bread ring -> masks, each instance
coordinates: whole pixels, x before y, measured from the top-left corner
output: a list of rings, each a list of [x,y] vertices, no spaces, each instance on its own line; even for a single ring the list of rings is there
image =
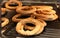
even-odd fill
[[[20,22],[18,21],[29,18],[34,18],[30,15],[26,15],[16,14],[16,15],[12,17],[12,21],[16,22]],[[20,17],[20,18],[17,17],[21,16]]]
[[[55,14],[57,12],[54,10],[48,10],[40,9],[42,10],[38,10],[37,12],[45,14]]]
[[[46,22],[40,19],[36,19],[39,20],[43,25],[43,27],[45,27],[47,25]],[[33,30],[35,28],[30,26],[25,26],[25,29]],[[43,29],[42,27],[35,35],[36,35],[42,32],[44,28]]]
[[[29,14],[34,13],[35,10],[36,12],[36,8],[29,6],[22,6],[24,7],[19,7],[16,9],[17,13],[24,14]]]
[[[25,29],[32,30],[34,29],[34,27],[26,26],[25,25]],[[40,29],[39,30],[35,35],[40,34],[44,29],[44,27]]]
[[[44,9],[47,10],[53,9],[53,7],[51,6],[31,6],[34,7],[38,10]]]
[[[21,20],[20,23],[19,21],[16,27],[16,31],[20,34],[30,36],[31,35],[35,35],[42,27],[43,29],[42,23],[40,21],[33,19],[23,19],[25,20]],[[26,23],[31,23],[35,25],[35,28],[31,31],[27,31],[29,30],[25,31],[23,30],[23,26],[24,27]]]
[[[54,18],[54,14],[40,14],[36,12],[36,13],[33,14],[37,17],[49,18]]]
[[[38,20],[42,23],[44,27],[47,25],[46,22],[40,19],[36,19]],[[27,26],[26,24],[25,29],[33,30],[34,28],[35,27],[29,26]]]
[[[6,26],[9,22],[9,19],[8,19],[4,17],[0,19],[4,22],[2,24],[1,22],[1,27],[2,27]]]
[[[57,19],[58,17],[58,15],[54,14],[53,16],[55,17],[47,18],[41,17],[37,17],[37,19],[41,19],[47,21],[52,21]]]
[[[15,0],[6,2],[5,7],[9,9],[13,9],[11,10],[18,8],[16,7],[21,7],[22,5],[23,4],[19,1],[13,1]],[[16,6],[12,6],[11,4],[15,4],[14,3],[18,4]]]

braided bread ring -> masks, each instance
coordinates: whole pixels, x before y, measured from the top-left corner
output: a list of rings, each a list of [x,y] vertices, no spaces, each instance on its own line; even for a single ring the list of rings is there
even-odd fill
[[[33,19],[26,19],[22,20],[18,23],[16,27],[16,31],[20,34],[30,36],[31,35],[35,35],[42,27],[43,29],[42,23],[40,21]],[[25,31],[23,29],[25,23],[31,23],[35,24],[36,27],[31,31],[27,31],[29,30]]]
[[[40,19],[36,19],[38,20],[43,24],[43,28],[44,27],[47,25],[46,22]],[[30,26],[25,26],[25,29],[33,30],[35,28]],[[44,28],[41,29],[35,34],[36,35],[42,32]]]
[[[37,33],[34,34],[36,35],[40,34],[44,29],[44,25],[42,29],[41,27]],[[34,27],[26,26],[25,25],[25,29],[32,30],[34,29]]]

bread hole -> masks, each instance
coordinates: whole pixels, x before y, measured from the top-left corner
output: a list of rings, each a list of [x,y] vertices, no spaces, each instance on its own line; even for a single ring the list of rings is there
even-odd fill
[[[26,23],[26,26],[29,26],[34,28],[36,26],[34,24],[30,23]],[[29,30],[30,31],[34,30],[32,29],[33,30],[26,28],[24,28],[25,31]],[[25,26],[24,25],[24,27],[25,27]]]
[[[22,15],[19,17],[17,18],[24,19],[29,18],[31,16],[29,15]]]
[[[37,14],[41,14],[41,12],[40,11],[36,11]]]
[[[27,26],[35,27],[35,25],[31,23],[26,23]]]
[[[9,6],[14,7],[19,5],[16,3],[10,3]]]

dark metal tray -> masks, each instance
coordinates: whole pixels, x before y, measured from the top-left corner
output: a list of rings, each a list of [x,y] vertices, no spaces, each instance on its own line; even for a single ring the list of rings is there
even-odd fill
[[[47,3],[49,4],[45,3],[47,4],[43,3],[34,3],[26,4],[22,3],[25,5],[47,5],[55,7],[54,8],[54,10],[56,10],[57,14],[59,17],[57,20],[49,22],[45,21],[47,22],[47,25],[42,33],[38,35],[34,36],[26,37],[28,36],[23,36],[19,34],[15,31],[15,27],[17,23],[13,22],[11,19],[16,13],[15,9],[14,11],[6,12],[7,13],[3,16],[0,17],[5,17],[9,18],[10,22],[8,25],[1,29],[7,28],[7,30],[2,34],[2,38],[60,38],[60,10],[59,8],[58,10],[56,6],[54,2],[54,4]],[[1,3],[1,7],[2,7],[4,3]]]

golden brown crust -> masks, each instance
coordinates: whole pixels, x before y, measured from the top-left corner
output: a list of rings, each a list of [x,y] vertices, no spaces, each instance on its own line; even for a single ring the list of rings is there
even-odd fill
[[[8,19],[4,17],[0,19],[4,22],[2,24],[1,22],[1,27],[2,27],[6,26],[9,22],[9,19]]]
[[[21,20],[20,23],[19,21],[16,27],[16,31],[20,34],[30,36],[31,35],[35,35],[40,29],[43,30],[40,28],[43,28],[42,23],[40,21],[33,19],[23,19],[25,20]],[[27,31],[29,30],[25,31],[23,29],[25,23],[31,23],[35,24],[35,28],[31,31]]]
[[[44,28],[47,24],[44,20],[39,19],[35,19],[39,21],[43,24]],[[25,26],[25,29],[33,30],[34,28],[35,27],[29,26]]]
[[[25,25],[25,27],[24,28],[29,30],[33,30],[35,27]]]
[[[32,15],[37,16],[35,17],[46,21],[52,21],[58,18],[58,16],[56,14],[55,10],[49,10],[49,12],[41,11],[41,10],[36,12]],[[48,11],[48,10],[47,9],[47,11]],[[56,17],[55,18],[55,16],[56,16]]]
[[[21,2],[17,0],[8,0],[10,1],[6,2],[5,7],[7,8],[1,8],[2,14],[3,16],[5,14],[6,10],[14,10],[18,13],[20,14],[16,14],[16,15],[12,17],[12,21],[17,22],[18,22],[16,28],[17,33],[24,35],[27,35],[28,36],[40,34],[44,29],[44,27],[48,24],[44,21],[52,21],[57,19],[58,18],[58,14],[57,16],[55,9],[54,11],[52,6],[44,6],[46,5],[40,6],[22,6],[22,2]],[[1,27],[2,27],[6,26],[9,22],[9,19],[8,19],[4,17],[0,19],[4,22],[1,23]],[[30,15],[28,14],[33,14],[29,16],[31,17],[23,18],[19,18],[19,16],[26,15]],[[33,25],[31,26],[26,25],[26,23],[30,23],[35,25],[33,28]],[[15,3],[19,5],[14,6],[13,4],[12,6],[9,4],[11,4]],[[24,28],[28,30],[27,31],[25,30],[24,29]],[[3,33],[5,30],[2,31],[2,32]],[[35,17],[37,18],[34,18]]]
[[[35,12],[36,10],[36,8],[29,6],[22,6],[24,7],[19,7],[16,9],[17,13],[24,14],[30,14]]]
[[[30,16],[25,18],[21,19],[23,18],[17,18],[23,15],[20,14],[16,14],[16,15],[12,17],[12,21],[17,22],[21,21],[21,20],[29,18],[33,18],[32,15],[29,15]],[[24,15],[27,16],[28,16],[28,15]]]
[[[37,19],[41,19],[47,21],[52,21],[57,19],[58,17],[58,15],[54,14],[53,17],[49,18],[37,17]]]
[[[16,9],[17,7],[21,7],[22,5],[23,4],[19,1],[8,1],[7,3],[6,1],[5,7],[9,9]],[[17,3],[19,5],[17,6],[10,6],[8,5],[12,3]]]
[[[43,24],[43,28],[41,28],[35,35],[39,34],[43,31],[44,27],[48,24],[46,22],[40,19],[36,19],[39,21]],[[26,24],[25,29],[32,30],[36,27],[27,26]]]
[[[52,6],[48,6],[42,5],[44,6],[31,6],[34,7],[38,10],[45,9],[46,10],[50,10],[54,8]]]
[[[53,18],[54,16],[54,14],[39,14],[35,13],[33,14],[37,17],[49,18]]]
[[[55,14],[57,12],[54,10],[46,10],[43,9],[36,11],[39,12],[43,14]]]

